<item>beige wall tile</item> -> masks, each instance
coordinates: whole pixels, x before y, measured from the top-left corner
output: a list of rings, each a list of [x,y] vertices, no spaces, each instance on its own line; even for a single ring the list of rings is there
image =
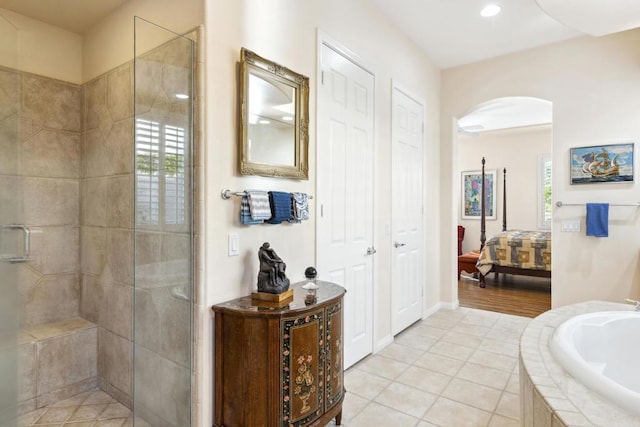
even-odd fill
[[[38,394],[42,395],[73,384],[97,376],[97,353],[97,327],[80,332],[52,339],[38,342]]]
[[[116,230],[110,229],[107,233],[107,262],[116,281],[124,284],[133,285],[133,233],[130,231]]]
[[[133,199],[134,177],[133,173],[129,175],[110,177],[107,182],[107,223],[109,227],[120,228],[133,228]]]
[[[79,268],[79,238],[80,231],[78,227],[46,227],[41,229],[42,233],[33,233],[31,237],[31,257],[32,261],[31,266],[41,274],[51,274],[74,273],[78,272]]]
[[[53,178],[79,178],[81,171],[81,133],[64,132],[45,129],[28,139],[22,143],[22,174],[26,176],[33,176]]]
[[[79,182],[75,180],[32,178],[24,178],[22,183],[23,193],[23,218],[25,223],[34,226],[60,226],[64,225],[77,226],[79,222],[79,201],[80,195]]]
[[[35,398],[37,391],[37,361],[36,344],[33,342],[29,342],[19,346],[18,349],[19,364],[18,385],[18,401],[23,401]]]
[[[1,69],[0,72],[0,97],[4,100],[0,105],[0,120],[4,119],[18,113],[20,106],[20,75],[13,70]]]
[[[105,316],[103,326],[112,332],[133,341],[133,323],[132,319],[133,313],[133,286],[115,284],[108,290],[107,297],[107,316]]]
[[[77,316],[79,315],[80,287],[77,274],[67,275],[46,276],[32,289],[25,296],[25,305],[22,312],[23,316],[23,324],[28,326],[57,321]]]
[[[82,177],[88,178],[91,177],[101,177],[107,175],[107,166],[106,162],[107,158],[107,150],[105,132],[101,129],[94,129],[83,133],[83,152]]]
[[[22,111],[25,116],[39,122],[45,127],[53,129],[80,132],[81,128],[81,109],[82,103],[81,88],[78,86],[50,79],[27,74],[22,74]]]
[[[188,367],[190,362],[190,330],[191,326],[190,303],[186,301],[173,297],[170,292],[169,288],[151,289],[151,295],[160,315],[160,355],[184,367]]]
[[[111,118],[114,122],[133,117],[133,64],[130,62],[115,69],[107,74],[107,108]]]
[[[18,175],[20,164],[20,144],[18,136],[19,134],[19,122],[18,115],[17,113],[11,116],[0,119],[0,153],[3,153],[0,157],[0,174],[7,175]],[[4,99],[2,103],[4,104]]]
[[[82,225],[103,227],[107,225],[107,180],[104,178],[99,178],[95,179],[84,179],[81,183],[81,204],[80,221]]]
[[[134,144],[132,143],[133,127],[133,118],[129,118],[114,122],[106,139],[106,145],[105,149],[106,157],[103,161],[105,162],[105,169],[106,175],[111,175],[133,173],[133,168]]]
[[[84,113],[83,130],[87,131],[95,129],[99,127],[101,122],[105,120],[104,116],[107,115],[106,104],[106,76],[101,76],[83,85],[84,91]]]
[[[132,364],[133,350],[131,341],[121,337],[101,327],[100,326],[99,331],[98,369],[100,377],[104,378],[111,386],[116,388],[127,395],[131,396],[132,392]]]
[[[107,230],[96,227],[81,227],[81,252],[82,256],[81,271],[84,273],[89,273],[95,275],[101,274],[106,263],[107,239]]]
[[[80,315],[84,318],[92,322],[97,324],[99,320],[99,305],[104,303],[104,298],[97,277],[89,274],[82,274],[81,277]]]
[[[159,309],[155,303],[151,295],[151,290],[138,289],[135,289],[135,334],[137,344],[146,348],[158,354],[160,347],[160,320]]]

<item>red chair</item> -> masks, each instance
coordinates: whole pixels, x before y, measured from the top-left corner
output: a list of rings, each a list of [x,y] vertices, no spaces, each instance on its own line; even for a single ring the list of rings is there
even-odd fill
[[[476,268],[476,264],[478,260],[480,254],[478,250],[475,250],[468,253],[462,254],[462,242],[464,238],[465,228],[462,226],[458,225],[458,280],[460,280],[460,276],[462,271],[469,273],[478,273],[478,269]]]

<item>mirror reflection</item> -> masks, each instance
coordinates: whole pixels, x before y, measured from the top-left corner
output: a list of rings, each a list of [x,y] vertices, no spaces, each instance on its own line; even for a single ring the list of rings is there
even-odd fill
[[[241,174],[303,179],[308,179],[308,97],[309,87],[308,78],[276,63],[263,58],[252,52],[243,48],[241,52],[240,75],[239,169]]]
[[[249,161],[253,162],[266,163],[277,165],[295,166],[295,130],[294,126],[295,108],[295,88],[281,82],[271,81],[250,72],[249,79]]]

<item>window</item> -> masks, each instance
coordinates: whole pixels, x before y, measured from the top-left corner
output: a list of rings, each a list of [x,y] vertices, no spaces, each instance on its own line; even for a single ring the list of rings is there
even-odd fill
[[[538,181],[538,228],[543,229],[551,229],[552,213],[552,162],[550,154],[544,154],[539,156]]]
[[[174,225],[185,224],[186,195],[185,182],[185,129],[152,121],[141,119],[136,119],[136,221],[142,225]]]

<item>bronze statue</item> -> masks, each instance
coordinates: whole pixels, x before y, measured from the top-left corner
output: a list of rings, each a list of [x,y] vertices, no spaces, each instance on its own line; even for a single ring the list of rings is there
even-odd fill
[[[260,267],[258,275],[258,291],[274,294],[279,294],[288,290],[290,285],[290,281],[285,274],[286,265],[283,261],[270,246],[269,242],[265,242],[259,250],[258,255],[260,263]]]

